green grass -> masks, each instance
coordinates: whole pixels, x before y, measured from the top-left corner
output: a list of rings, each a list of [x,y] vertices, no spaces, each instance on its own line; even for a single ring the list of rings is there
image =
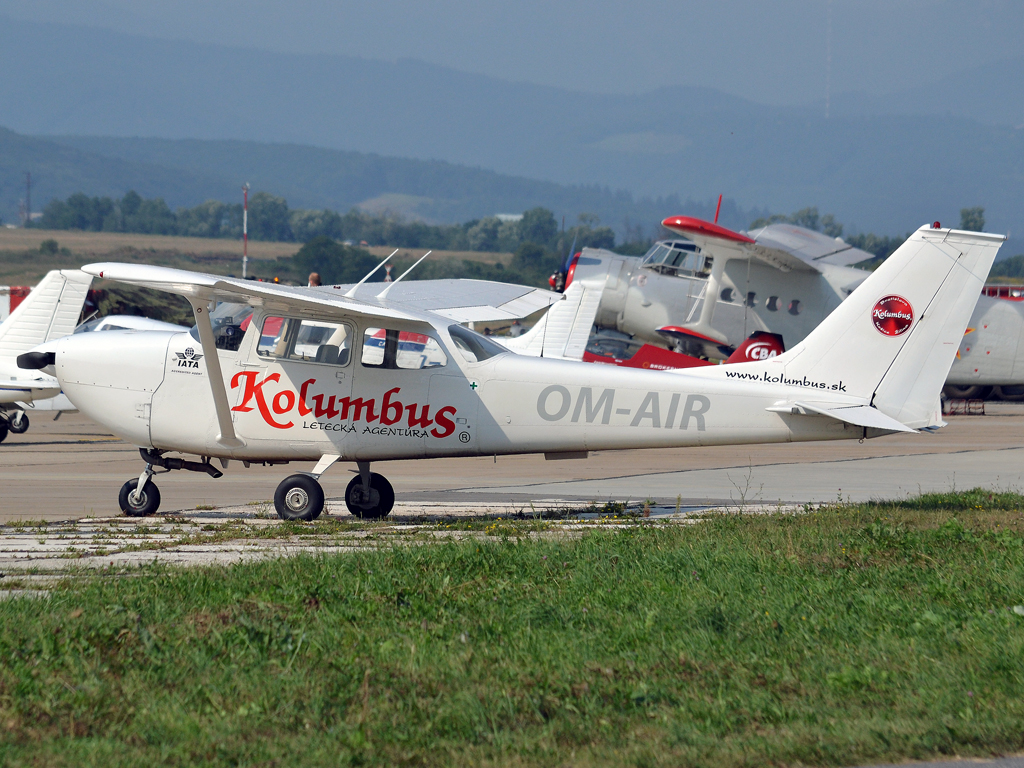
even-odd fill
[[[691,527],[639,523],[559,537],[504,520],[498,536],[319,557],[299,557],[210,569],[152,568],[130,578],[105,575],[68,579],[43,599],[0,602],[0,762],[6,765],[384,765],[844,765],[931,755],[1008,753],[1024,750],[1024,617],[1012,610],[1024,601],[1024,497],[976,492],[922,498],[889,505],[833,506],[799,515],[713,517]]]

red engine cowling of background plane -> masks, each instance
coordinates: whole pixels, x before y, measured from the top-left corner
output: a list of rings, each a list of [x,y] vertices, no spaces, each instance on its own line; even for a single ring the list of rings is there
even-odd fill
[[[659,370],[667,370],[714,365],[711,361],[675,352],[651,345],[645,343],[630,359],[622,359],[585,352],[583,357],[583,361],[616,365],[624,367]],[[786,350],[781,335],[762,331],[755,331],[737,348],[723,364],[731,364],[764,360],[777,356]]]
[[[557,272],[549,277],[549,284],[552,289],[560,293],[565,291],[570,285],[574,277],[575,270],[582,252],[577,252],[572,259],[567,270]]]

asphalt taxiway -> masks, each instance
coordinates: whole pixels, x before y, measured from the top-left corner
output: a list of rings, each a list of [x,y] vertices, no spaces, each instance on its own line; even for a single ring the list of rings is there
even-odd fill
[[[949,416],[948,426],[935,433],[896,435],[865,441],[598,452],[583,460],[547,461],[541,456],[378,462],[372,468],[388,477],[402,502],[501,506],[522,509],[556,500],[588,502],[652,500],[659,504],[697,507],[790,504],[895,498],[924,492],[983,487],[999,490],[1024,490],[1024,403],[987,403],[985,416]],[[138,451],[78,414],[66,415],[56,422],[38,413],[26,435],[10,435],[0,446],[0,522],[19,520],[63,520],[120,515],[116,498],[121,485],[143,469]],[[174,472],[156,478],[163,499],[160,513],[209,508],[269,504],[278,482],[290,473],[313,468],[305,463],[245,469],[234,461],[219,480],[198,473]],[[322,477],[331,514],[345,513],[341,498],[354,466],[339,464]]]

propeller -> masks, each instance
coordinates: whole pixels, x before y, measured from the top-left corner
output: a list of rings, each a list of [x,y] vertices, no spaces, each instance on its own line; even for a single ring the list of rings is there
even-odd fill
[[[572,278],[571,277],[573,270],[573,263],[576,253],[576,245],[578,233],[576,233],[564,264],[561,269],[549,278],[549,285],[557,292],[564,292]]]

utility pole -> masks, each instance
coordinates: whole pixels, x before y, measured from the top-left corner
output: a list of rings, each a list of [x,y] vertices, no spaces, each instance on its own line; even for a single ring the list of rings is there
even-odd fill
[[[249,184],[247,183],[242,186],[243,196],[243,264],[242,275],[243,279],[247,279],[247,221],[248,199]]]
[[[25,172],[26,182],[26,192],[25,215],[25,220],[24,225],[27,229],[31,224],[31,172]]]

